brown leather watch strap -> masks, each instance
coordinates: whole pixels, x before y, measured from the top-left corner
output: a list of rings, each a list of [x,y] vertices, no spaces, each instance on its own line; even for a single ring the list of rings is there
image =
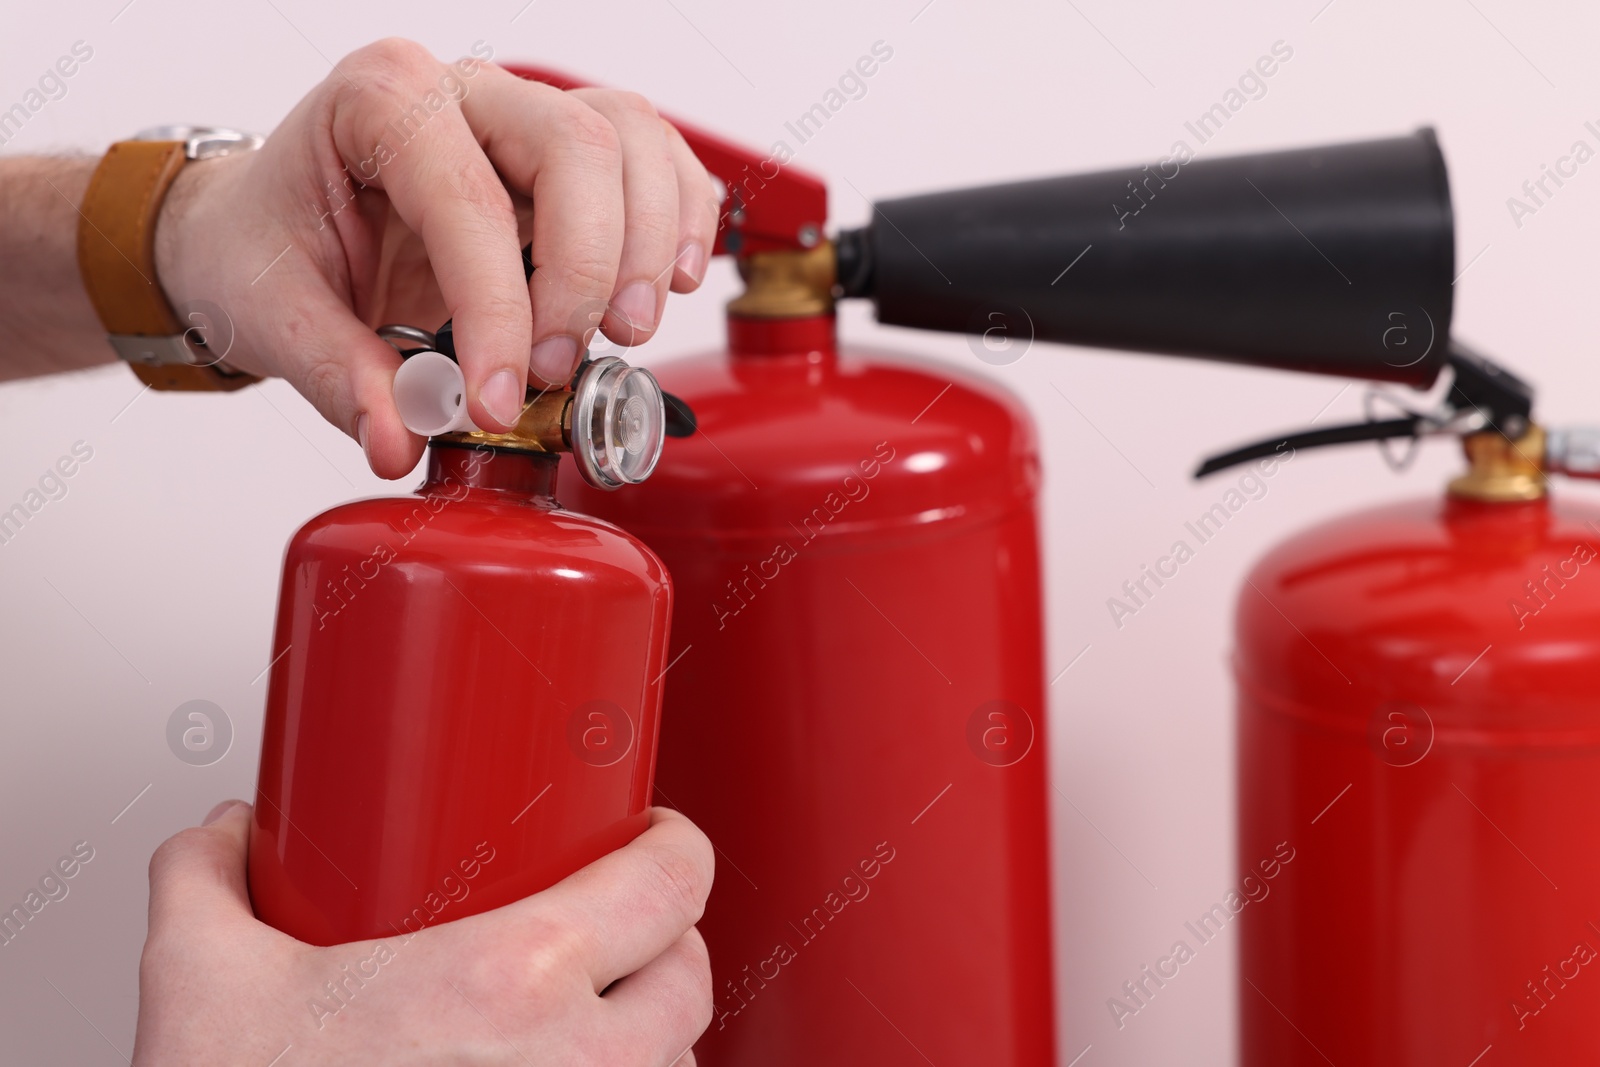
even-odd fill
[[[151,352],[163,347],[157,342],[183,333],[188,325],[180,322],[157,281],[155,265],[155,228],[166,192],[187,161],[183,141],[122,141],[111,146],[94,172],[81,206],[77,240],[78,264],[86,292],[108,334],[125,338],[151,338]],[[216,365],[205,366],[178,362],[142,361],[117,347],[137,376],[153,388],[189,391],[232,390],[260,379]]]

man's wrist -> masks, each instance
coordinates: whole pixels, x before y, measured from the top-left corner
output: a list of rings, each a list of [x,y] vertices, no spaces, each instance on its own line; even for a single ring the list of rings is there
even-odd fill
[[[186,165],[173,181],[167,192],[156,221],[154,255],[158,284],[179,319],[183,319],[185,307],[202,295],[193,290],[190,278],[203,275],[203,270],[197,271],[204,244],[194,230],[204,230],[203,224],[196,225],[203,187],[213,176],[212,168],[225,163],[224,159]]]
[[[233,179],[236,167],[248,166],[253,153],[241,153],[212,159],[192,161],[181,170],[171,185],[156,220],[153,251],[156,281],[183,330],[212,348],[214,359],[230,372],[260,373],[259,369],[236,334],[228,281],[237,279],[224,258],[239,245],[241,219],[217,211],[218,196],[226,197],[225,186]]]

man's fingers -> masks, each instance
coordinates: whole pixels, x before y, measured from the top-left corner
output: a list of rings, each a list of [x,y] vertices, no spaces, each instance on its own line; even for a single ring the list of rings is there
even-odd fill
[[[289,289],[297,306],[283,320],[275,345],[280,354],[280,372],[327,420],[361,443],[371,469],[382,478],[400,478],[416,467],[426,441],[404,428],[393,399],[393,378],[401,360],[396,350],[355,317],[348,307],[320,280],[312,278]],[[278,285],[291,283],[287,272]]]
[[[678,251],[674,263],[671,291],[678,293],[693,292],[702,281],[720,219],[722,200],[720,185],[709,174],[675,127],[663,122],[677,174],[679,227]]]
[[[531,283],[532,333],[531,371],[544,383],[565,383],[590,335],[603,318],[615,292],[624,241],[623,145],[616,126],[575,95],[489,67],[480,72],[462,106],[469,125],[500,174],[515,191],[532,196],[536,204],[531,251],[537,271]]]
[[[649,101],[635,93],[606,89],[581,89],[570,92],[604,116],[620,133],[625,230],[616,284],[601,328],[608,338],[621,345],[635,345],[648,339],[655,331],[673,274],[680,241],[678,172],[665,126]]]
[[[524,403],[531,335],[529,302],[521,271],[520,247],[510,197],[455,100],[473,90],[416,44],[384,40],[353,55],[354,79],[364,87],[350,90],[334,111],[333,136],[340,155],[360,180],[383,189],[405,223],[421,237],[453,323],[458,356],[467,382],[468,411],[477,425],[502,431],[513,427]],[[493,70],[479,70],[474,80],[485,79]]]
[[[220,917],[251,917],[246,878],[246,859],[251,813],[250,805],[242,801],[229,801],[212,810],[205,825],[189,828],[171,837],[156,850],[149,864],[150,895],[149,926],[153,930],[192,925]]]
[[[505,909],[514,917],[520,912],[538,917],[540,930],[560,929],[572,937],[571,945],[597,992],[655,959],[700,919],[712,884],[715,857],[709,841],[685,816],[665,809],[652,809],[652,826],[629,844],[600,859],[547,890]]]
[[[651,1062],[667,1067],[694,1062],[690,1048],[711,1021],[713,996],[709,959],[703,939],[696,929],[691,928],[656,959],[613,985],[602,998],[616,1036],[621,1037],[624,1047],[637,1049],[654,1048],[658,1058]]]

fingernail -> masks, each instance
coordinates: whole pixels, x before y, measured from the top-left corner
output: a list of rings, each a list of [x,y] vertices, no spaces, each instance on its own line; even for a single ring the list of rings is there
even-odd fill
[[[368,445],[368,417],[366,413],[358,415],[355,424],[356,436],[361,447],[370,462],[370,453]]]
[[[697,283],[701,282],[706,261],[705,251],[698,242],[687,242],[680,252],[677,262],[678,269]]]
[[[507,428],[514,426],[520,416],[525,390],[515,373],[508,369],[503,369],[490,377],[480,391],[479,398],[492,417]]]
[[[636,282],[628,286],[611,301],[610,308],[627,321],[630,326],[641,332],[648,332],[654,329],[656,316],[656,292],[653,286],[644,282]]]
[[[208,826],[217,821],[229,811],[235,807],[244,804],[243,800],[231,799],[220,803],[211,810],[204,819],[201,825]]]
[[[564,384],[570,378],[578,356],[577,342],[569,336],[561,335],[549,338],[534,345],[530,354],[531,370],[544,381],[553,384]]]

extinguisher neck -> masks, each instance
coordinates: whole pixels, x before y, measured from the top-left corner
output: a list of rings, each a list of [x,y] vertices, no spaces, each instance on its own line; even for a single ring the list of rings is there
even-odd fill
[[[554,495],[559,459],[556,455],[494,448],[478,444],[461,444],[437,440],[429,443],[426,480],[419,491],[424,495],[460,496],[461,489],[496,492],[531,502],[555,505]]]
[[[728,319],[729,351],[737,358],[767,359],[789,357],[816,363],[831,363],[837,356],[835,314],[830,310],[825,313],[786,318],[751,317],[730,312]]]
[[[741,256],[739,270],[748,288],[727,305],[729,346],[734,357],[800,357],[812,362],[831,361],[836,354],[834,293],[837,276],[834,244],[824,241],[805,249],[764,251]]]

